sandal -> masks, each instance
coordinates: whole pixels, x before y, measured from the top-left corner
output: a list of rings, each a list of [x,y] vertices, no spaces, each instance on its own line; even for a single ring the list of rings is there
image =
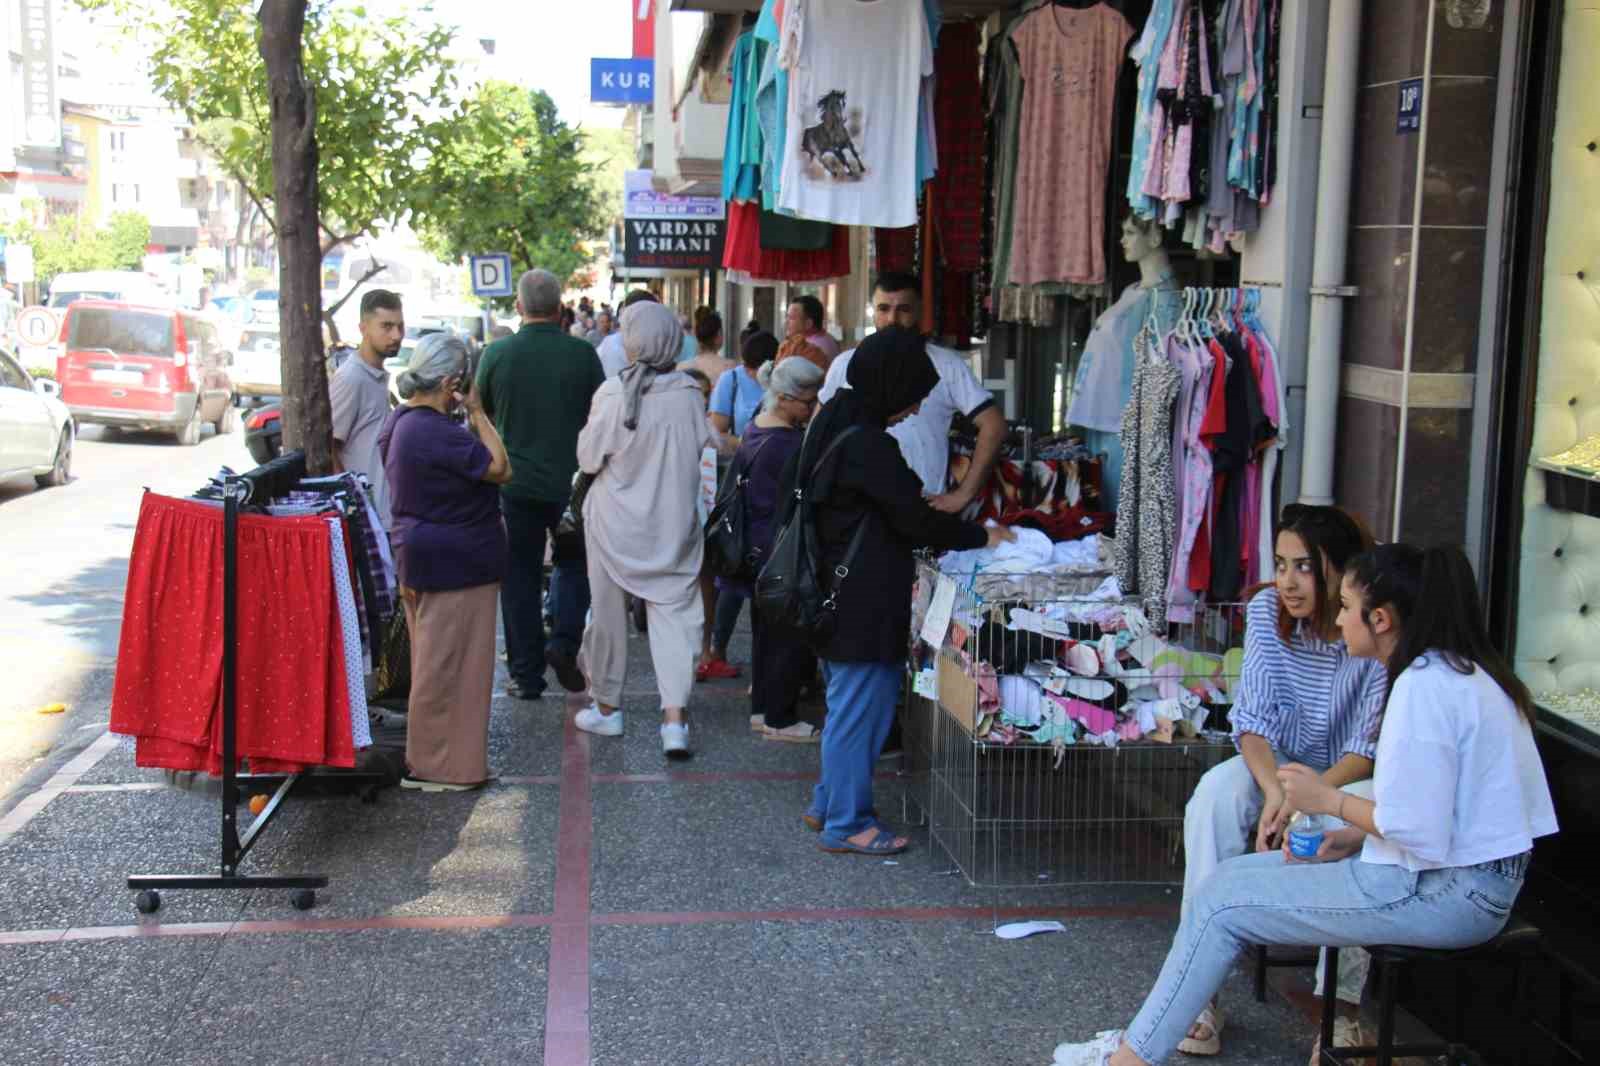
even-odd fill
[[[793,725],[781,728],[765,727],[763,733],[765,739],[771,741],[812,744],[820,742],[821,730],[809,722],[798,722]]]
[[[1224,1020],[1221,1009],[1209,1003],[1202,1011],[1191,1027],[1204,1027],[1210,1030],[1210,1036],[1205,1038],[1186,1036],[1179,1044],[1177,1050],[1185,1054],[1197,1056],[1215,1056],[1220,1054],[1221,1048],[1220,1036],[1224,1025]]]
[[[886,855],[898,854],[906,850],[909,844],[895,844],[896,835],[878,826],[876,834],[869,843],[862,845],[854,844],[845,837],[834,842],[824,837],[818,848],[825,852],[843,854]]]
[[[801,816],[802,821],[806,828],[814,832],[821,832],[825,824],[825,815],[808,811]],[[882,831],[887,831],[887,827],[878,821],[876,809],[869,813],[870,824],[878,828]]]

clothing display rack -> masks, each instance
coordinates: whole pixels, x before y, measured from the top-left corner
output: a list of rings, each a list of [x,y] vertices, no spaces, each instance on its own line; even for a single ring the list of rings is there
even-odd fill
[[[127,877],[127,887],[138,891],[135,902],[138,911],[149,915],[161,907],[161,889],[291,889],[290,902],[296,909],[307,910],[315,904],[315,890],[329,885],[328,876],[316,874],[248,875],[239,873],[240,865],[282,808],[286,799],[307,774],[302,772],[271,774],[239,773],[236,758],[237,706],[238,517],[240,506],[253,500],[264,501],[293,489],[306,475],[304,453],[295,450],[243,475],[223,474],[221,481],[223,516],[223,588],[221,706],[221,823],[219,872],[215,874],[140,874]],[[237,817],[242,785],[277,783],[267,803],[241,836]],[[384,782],[380,774],[342,771],[337,776],[341,783],[366,788]]]

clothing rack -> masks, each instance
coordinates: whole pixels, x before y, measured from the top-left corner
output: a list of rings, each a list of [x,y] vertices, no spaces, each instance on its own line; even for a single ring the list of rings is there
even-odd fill
[[[239,774],[236,755],[237,617],[237,531],[239,507],[250,502],[262,503],[287,491],[306,476],[304,453],[295,450],[243,475],[225,474],[222,478],[223,515],[222,740],[220,863],[218,874],[140,874],[127,877],[127,887],[138,891],[135,904],[140,913],[151,914],[161,907],[161,889],[291,889],[290,902],[296,909],[307,910],[315,904],[315,890],[328,886],[329,878],[321,874],[247,875],[238,872],[242,863],[305,774]],[[241,783],[277,783],[267,804],[241,836],[237,822]],[[339,774],[340,781],[360,785],[377,785],[384,780],[381,775],[357,772]]]

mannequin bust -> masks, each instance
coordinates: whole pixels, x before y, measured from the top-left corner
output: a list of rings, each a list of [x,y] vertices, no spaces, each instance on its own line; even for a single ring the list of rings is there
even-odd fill
[[[1152,220],[1145,220],[1129,213],[1122,225],[1121,246],[1125,260],[1138,265],[1141,273],[1141,289],[1172,289],[1177,287],[1169,257],[1163,247],[1163,234],[1160,225]]]

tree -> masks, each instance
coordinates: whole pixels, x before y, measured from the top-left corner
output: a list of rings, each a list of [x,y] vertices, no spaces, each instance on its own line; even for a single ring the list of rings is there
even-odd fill
[[[145,253],[151,238],[151,226],[148,218],[141,213],[129,211],[112,213],[103,234],[104,254],[109,269],[141,269]]]
[[[279,322],[285,386],[285,446],[304,450],[308,472],[319,475],[333,470],[331,407],[319,323],[321,317],[321,249],[319,239],[319,161],[317,101],[303,62],[302,37],[306,20],[306,0],[261,0],[259,50],[267,73],[271,139],[272,196],[278,208],[275,223],[280,259]]]
[[[136,212],[119,212],[111,216],[105,229],[96,230],[88,226],[80,214],[59,214],[43,225],[32,220],[43,215],[42,209],[34,210],[36,202],[28,205],[19,218],[0,227],[0,234],[15,242],[33,246],[35,273],[40,289],[46,289],[57,274],[72,271],[141,269],[146,248],[150,239],[150,223],[144,215]]]
[[[518,272],[539,266],[566,280],[590,261],[578,242],[599,237],[607,221],[604,200],[596,186],[597,164],[586,155],[586,134],[561,120],[553,101],[545,92],[492,81],[484,83],[465,109],[466,127],[433,156],[424,174],[426,194],[420,198],[413,222],[427,249],[448,262],[475,253],[502,251],[511,255]]]
[[[321,195],[318,225],[320,254],[399,223],[416,207],[428,159],[462,128],[460,110],[450,102],[456,83],[454,61],[449,58],[452,30],[401,15],[380,17],[360,4],[304,3],[300,62],[315,105],[318,179]],[[278,5],[261,0],[168,0],[161,6],[142,0],[82,0],[86,8],[114,8],[148,48],[152,87],[195,126],[197,136],[276,231],[280,225],[280,205],[275,192],[272,112],[266,67],[259,49],[256,2],[262,3],[261,16]],[[324,307],[324,322],[337,340],[333,316],[356,287]]]

